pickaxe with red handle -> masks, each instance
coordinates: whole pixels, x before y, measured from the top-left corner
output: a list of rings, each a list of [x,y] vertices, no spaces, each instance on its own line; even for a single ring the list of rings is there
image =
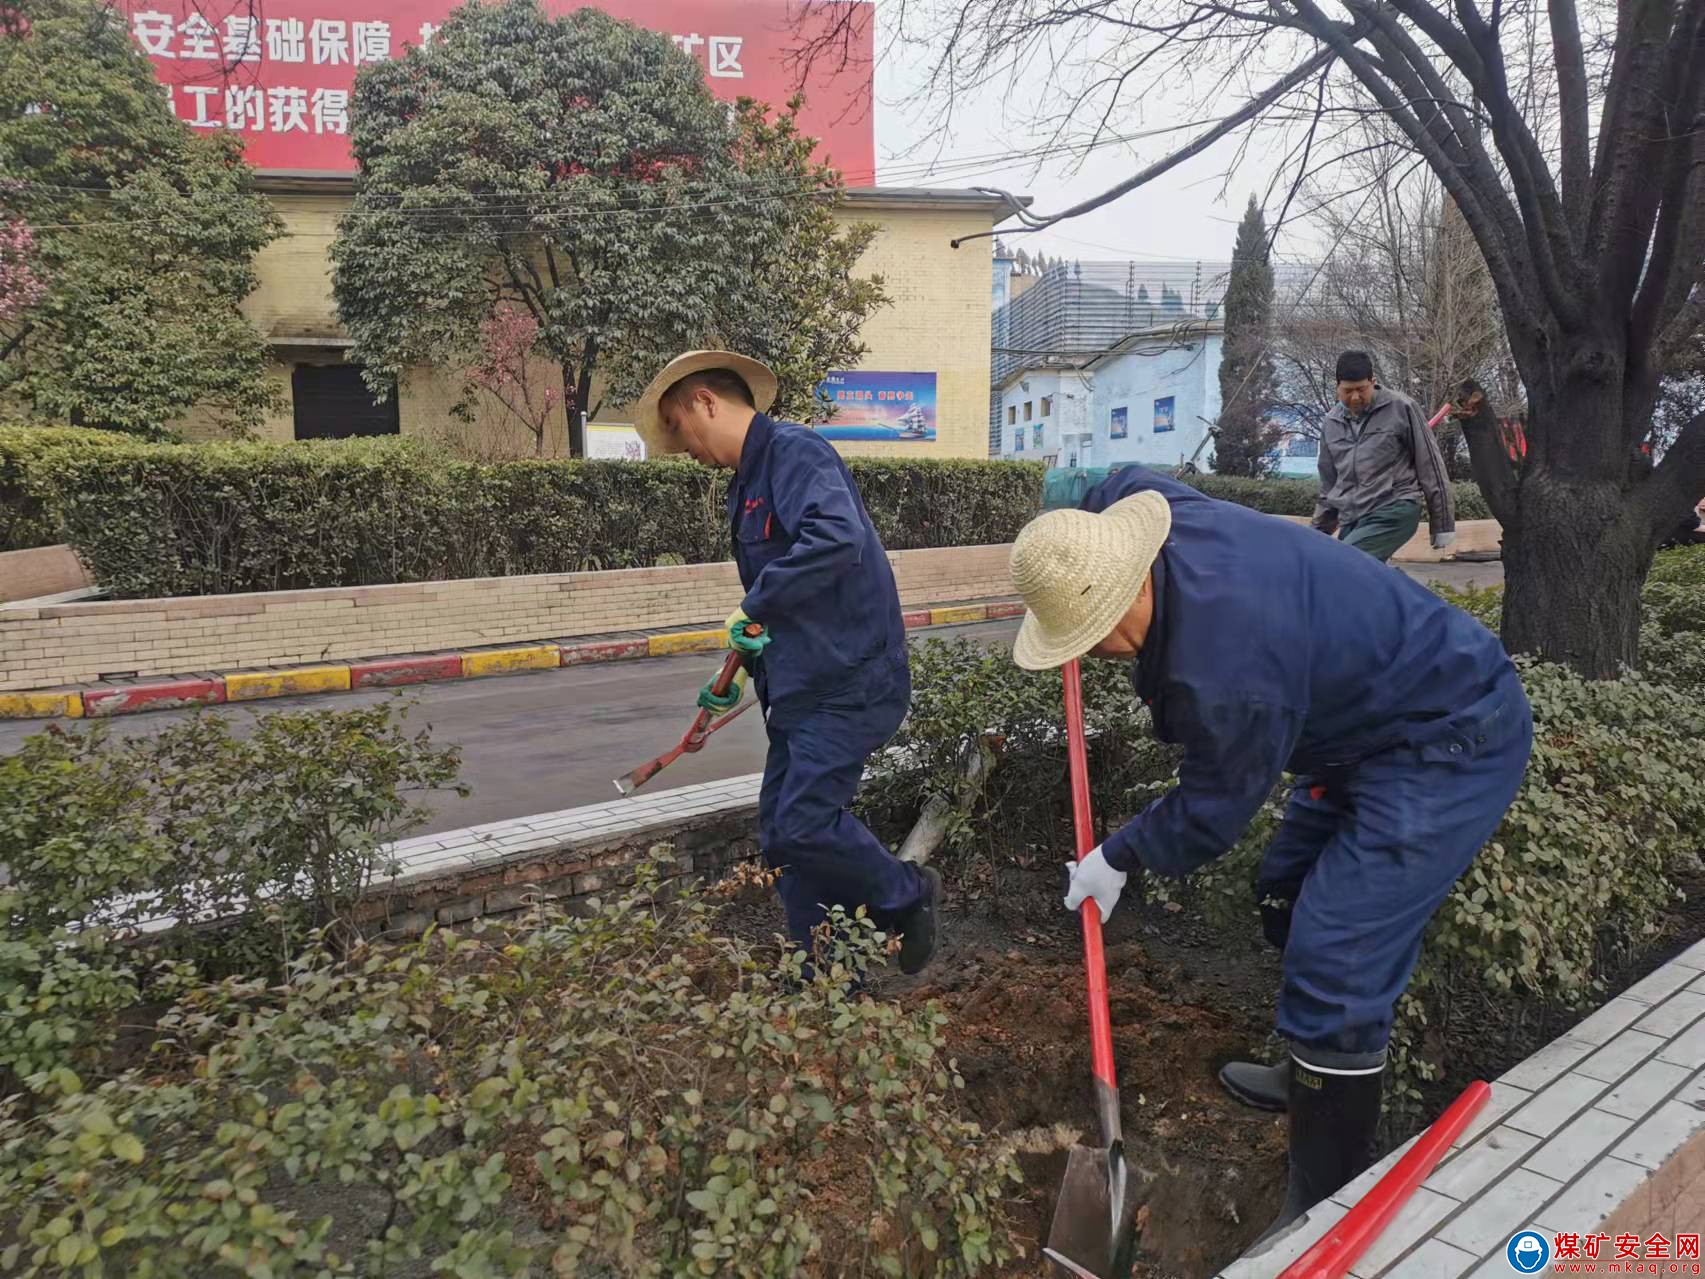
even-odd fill
[[[741,715],[752,703],[746,702],[719,716],[707,709],[700,709],[679,743],[667,752],[637,767],[613,782],[622,796],[630,795],[683,755],[699,751],[711,735]],[[738,651],[730,651],[709,690],[717,697],[725,696],[734,683],[743,659]],[[749,637],[762,634],[762,626],[749,622],[744,631]]]

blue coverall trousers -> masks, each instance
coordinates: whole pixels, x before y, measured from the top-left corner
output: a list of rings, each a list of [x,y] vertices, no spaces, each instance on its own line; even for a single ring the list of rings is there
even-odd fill
[[[767,864],[780,872],[778,887],[792,941],[809,949],[813,929],[827,917],[827,908],[838,904],[850,913],[863,905],[880,926],[888,926],[923,900],[924,883],[917,869],[896,858],[850,810],[869,757],[893,737],[910,707],[910,679],[903,655],[870,664],[855,685],[804,704],[771,707],[767,719],[769,745],[759,803],[760,845]]]
[[[1257,885],[1262,898],[1294,903],[1285,937],[1284,907],[1264,906],[1270,939],[1284,946],[1277,1029],[1292,1044],[1334,1053],[1377,1053],[1387,1044],[1396,1002],[1409,982],[1428,922],[1500,822],[1522,783],[1532,744],[1532,714],[1518,677],[1512,670],[1492,693],[1448,722],[1436,738],[1298,779],[1280,829],[1264,854]]]

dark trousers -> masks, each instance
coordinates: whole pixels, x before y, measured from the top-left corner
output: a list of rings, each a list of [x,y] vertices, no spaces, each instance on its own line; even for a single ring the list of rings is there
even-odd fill
[[[1532,743],[1532,715],[1518,677],[1512,671],[1488,697],[1452,720],[1438,740],[1382,753],[1359,763],[1298,780],[1279,831],[1264,853],[1258,881],[1269,938],[1285,948],[1277,1018],[1278,1031],[1295,1044],[1335,1053],[1373,1053],[1386,1047],[1396,1003],[1412,975],[1427,924],[1499,824],[1522,783]]]
[[[767,865],[780,871],[778,889],[792,940],[808,948],[813,929],[827,917],[828,908],[837,904],[850,913],[863,905],[880,926],[890,925],[920,902],[925,889],[917,868],[899,861],[850,810],[869,757],[887,743],[903,721],[910,704],[910,678],[902,655],[898,660],[874,663],[854,686],[801,705],[772,708],[768,716],[769,749],[760,794],[759,817],[760,843]]]
[[[1343,541],[1364,551],[1385,563],[1413,537],[1419,526],[1422,508],[1418,502],[1406,499],[1389,503],[1374,510],[1359,520],[1344,526],[1340,535]]]

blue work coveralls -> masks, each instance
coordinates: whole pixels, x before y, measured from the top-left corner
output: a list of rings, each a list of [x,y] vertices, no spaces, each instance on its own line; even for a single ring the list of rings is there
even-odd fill
[[[760,844],[767,863],[781,872],[778,887],[792,939],[806,947],[827,906],[866,907],[879,925],[889,925],[921,902],[925,889],[918,870],[898,860],[849,810],[869,756],[892,738],[910,707],[911,687],[904,624],[892,569],[848,469],[833,447],[813,431],[758,414],[750,426],[729,493],[728,508],[747,617],[766,626],[773,639],[752,666],[756,692],[765,711],[769,746],[760,795]]]
[[[1288,939],[1281,922],[1274,940],[1285,946],[1277,1030],[1294,1044],[1346,1055],[1378,1052],[1387,1045],[1395,1003],[1409,981],[1427,923],[1500,822],[1522,781],[1532,742],[1532,717],[1518,674],[1494,634],[1407,576],[1309,528],[1212,499],[1169,477],[1138,467],[1120,471],[1086,495],[1084,509],[1097,512],[1144,488],[1161,493],[1172,508],[1172,530],[1154,566],[1154,618],[1133,672],[1138,694],[1151,708],[1157,738],[1183,747],[1179,785],[1106,840],[1103,854],[1113,867],[1184,876],[1229,850],[1286,771],[1297,779],[1280,829],[1263,855],[1256,888],[1263,899],[1290,905]]]

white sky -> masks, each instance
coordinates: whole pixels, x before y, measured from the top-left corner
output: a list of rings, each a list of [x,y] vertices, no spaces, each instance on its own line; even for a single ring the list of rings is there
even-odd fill
[[[993,186],[1033,197],[1032,211],[1047,213],[1092,196],[1162,156],[1191,134],[1176,131],[1133,145],[1106,146],[1094,152],[1079,169],[1065,156],[1014,161],[996,159],[1047,144],[1031,127],[1036,100],[1022,85],[987,90],[959,101],[951,137],[931,137],[934,115],[916,98],[928,64],[915,55],[902,60],[886,52],[882,32],[878,32],[875,119],[876,148],[881,185]],[[1253,151],[1227,184],[1225,171],[1236,151],[1236,139],[1228,139],[1145,187],[1095,211],[1040,233],[1004,236],[1010,246],[1076,259],[1229,260],[1238,223],[1252,191],[1264,196],[1271,165]],[[1180,123],[1152,112],[1141,123],[1113,129],[1117,133]],[[1300,255],[1306,248],[1299,236],[1276,246],[1281,257]]]

